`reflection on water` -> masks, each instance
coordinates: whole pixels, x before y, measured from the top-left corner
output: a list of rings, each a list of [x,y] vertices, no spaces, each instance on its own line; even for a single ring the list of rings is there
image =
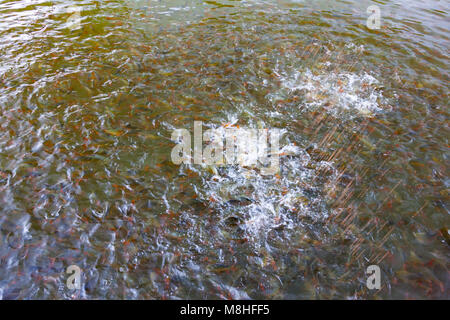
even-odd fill
[[[144,299],[177,298],[313,299],[320,298],[448,298],[449,229],[448,129],[448,1],[378,1],[382,18],[381,30],[369,30],[366,25],[368,1],[196,1],[78,1],[0,0],[0,239],[0,296],[5,299],[44,298]],[[210,127],[233,126],[256,128],[282,128],[279,175],[265,176],[253,168],[175,165],[170,161],[172,131],[177,128],[192,130],[195,119]],[[375,263],[382,269],[382,287],[380,291],[367,289],[365,269]],[[82,270],[82,289],[72,290],[66,287],[66,268],[77,264]],[[80,29],[67,28],[75,6],[81,8]]]

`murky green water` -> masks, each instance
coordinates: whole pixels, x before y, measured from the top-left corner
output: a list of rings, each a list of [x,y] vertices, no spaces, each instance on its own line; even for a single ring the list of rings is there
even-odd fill
[[[80,1],[0,0],[0,296],[4,299],[55,299],[78,298],[103,299],[226,299],[230,298],[281,299],[449,298],[449,246],[448,97],[449,1],[257,1]],[[170,154],[174,144],[170,139],[174,128],[192,129],[194,120],[202,120],[205,127],[230,126],[283,129],[280,174],[265,177],[256,170],[234,166],[173,165]],[[368,290],[366,268],[373,263],[382,268],[381,290]],[[66,268],[72,264],[82,268],[82,289],[68,290]],[[368,5],[376,4],[381,10],[381,30],[369,30],[366,25]],[[81,8],[79,30],[73,23],[73,5]]]

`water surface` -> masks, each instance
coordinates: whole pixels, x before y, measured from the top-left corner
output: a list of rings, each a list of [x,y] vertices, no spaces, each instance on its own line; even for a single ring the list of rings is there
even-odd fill
[[[288,0],[216,1],[76,1],[0,0],[0,263],[0,296],[4,299],[364,299],[449,298],[449,256],[448,99],[449,1],[292,1]],[[170,158],[173,129],[186,128],[192,132],[195,119],[212,128],[228,126],[283,129],[279,175],[263,176],[257,170],[235,166],[215,167],[173,164]],[[373,263],[382,269],[382,289],[368,290],[366,268]],[[77,264],[82,270],[82,289],[68,290],[66,268]],[[367,29],[368,6],[377,4],[381,11],[381,30]],[[73,25],[74,6],[80,8],[80,29]]]

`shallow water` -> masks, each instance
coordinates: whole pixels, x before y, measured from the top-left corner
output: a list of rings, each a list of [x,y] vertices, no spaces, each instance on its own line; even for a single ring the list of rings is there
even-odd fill
[[[4,299],[187,299],[247,298],[254,299],[366,299],[449,298],[449,257],[448,99],[449,1],[260,1],[76,1],[0,0],[0,257],[0,296]],[[265,177],[256,169],[234,166],[173,165],[171,133],[177,128],[193,129],[194,120],[203,121],[205,127],[282,128],[280,174]],[[365,269],[374,263],[382,269],[381,290],[367,289]],[[73,264],[83,269],[81,290],[66,288],[66,268]],[[381,30],[369,30],[366,25],[368,6],[375,4],[381,8]],[[79,29],[73,22],[74,5],[81,8]]]

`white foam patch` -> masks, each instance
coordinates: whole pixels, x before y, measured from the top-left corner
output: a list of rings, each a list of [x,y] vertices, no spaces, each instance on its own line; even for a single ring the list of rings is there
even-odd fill
[[[323,189],[323,184],[317,184],[316,180],[320,174],[320,168],[326,166],[332,169],[334,177],[335,171],[331,163],[325,162],[314,162],[306,151],[294,145],[288,145],[280,150],[280,174],[272,176],[262,176],[258,170],[235,166],[224,167],[220,173],[205,177],[202,189],[198,191],[198,196],[206,201],[219,212],[224,220],[230,217],[237,217],[242,220],[241,228],[245,230],[249,240],[256,245],[261,244],[271,230],[282,227],[286,230],[298,228],[298,217],[307,216],[315,220],[326,219],[328,216]],[[243,205],[230,204],[230,200],[239,201],[239,199],[246,199],[247,203]]]
[[[381,111],[380,102],[383,98],[382,92],[379,88],[380,82],[374,77],[367,73],[360,74],[350,73],[327,73],[326,71],[314,72],[309,69],[302,72],[284,73],[280,72],[281,88],[281,92],[268,96],[274,104],[278,98],[284,94],[291,94],[295,91],[299,92],[303,98],[302,106],[310,110],[319,108],[323,108],[328,112],[336,116],[341,115],[345,113],[356,116],[361,115],[369,116]]]

